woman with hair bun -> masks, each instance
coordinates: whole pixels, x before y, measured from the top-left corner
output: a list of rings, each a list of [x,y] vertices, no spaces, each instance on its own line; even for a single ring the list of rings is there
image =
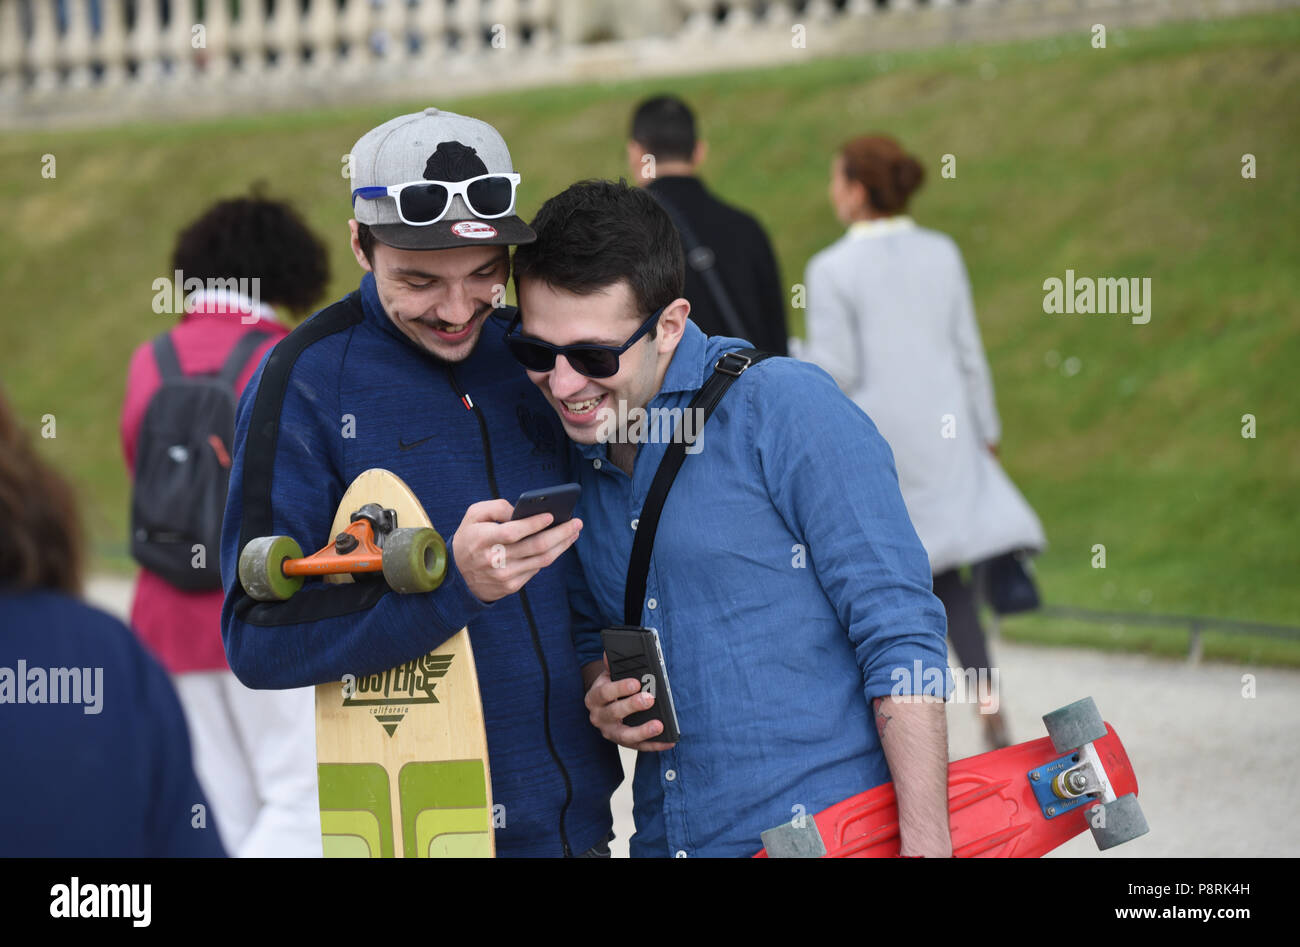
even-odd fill
[[[926,176],[920,163],[890,138],[873,134],[848,141],[832,158],[828,195],[834,211],[848,229],[842,238],[814,256],[807,266],[807,342],[797,354],[824,367],[876,425],[893,449],[900,488],[916,531],[930,557],[936,595],[945,605],[951,639],[960,663],[984,677],[990,662],[971,584],[962,577],[962,568],[1011,551],[1040,550],[1046,543],[1038,518],[995,460],[1001,432],[989,370],[979,336],[966,269],[957,245],[947,235],[917,226],[904,211]],[[989,743],[996,748],[1010,741],[994,692],[981,709]]]

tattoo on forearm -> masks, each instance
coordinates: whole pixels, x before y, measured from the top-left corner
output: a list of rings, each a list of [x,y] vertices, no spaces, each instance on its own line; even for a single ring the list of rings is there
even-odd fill
[[[884,712],[884,699],[878,697],[873,700],[873,706],[875,717],[875,722],[878,734],[882,738],[888,723],[892,719],[891,715]]]

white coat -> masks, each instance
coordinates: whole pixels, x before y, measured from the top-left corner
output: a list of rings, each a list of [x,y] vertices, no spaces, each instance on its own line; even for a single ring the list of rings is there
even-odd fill
[[[1040,550],[1047,545],[1039,519],[988,449],[1000,441],[1000,428],[989,371],[976,324],[969,282],[960,252],[949,236],[916,226],[910,218],[901,216],[854,224],[842,238],[814,256],[807,266],[807,341],[791,353],[822,366],[874,422],[893,450],[902,496],[935,574],[1014,550]]]

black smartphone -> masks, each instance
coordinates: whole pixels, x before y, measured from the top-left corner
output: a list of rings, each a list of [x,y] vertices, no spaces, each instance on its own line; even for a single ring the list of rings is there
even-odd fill
[[[554,518],[552,526],[559,525],[571,519],[581,492],[580,484],[568,483],[543,489],[528,491],[520,495],[511,518],[515,521],[542,513],[551,513]]]
[[[650,708],[628,715],[622,722],[627,726],[637,726],[658,718],[663,725],[662,733],[649,739],[656,742],[677,743],[681,736],[657,630],[630,626],[615,626],[601,631],[605,654],[609,664],[611,680],[634,678],[641,682],[643,692],[648,691],[656,700]]]

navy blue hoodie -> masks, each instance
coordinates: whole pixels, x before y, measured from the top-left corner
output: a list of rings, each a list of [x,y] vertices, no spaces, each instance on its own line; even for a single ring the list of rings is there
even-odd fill
[[[6,767],[0,790],[0,857],[223,857],[215,819],[194,773],[185,716],[166,673],[120,621],[67,595],[49,590],[16,591],[0,588],[0,740]]]
[[[504,333],[513,309],[488,317],[473,354],[455,365],[438,360],[399,331],[381,307],[371,274],[365,274],[359,291],[315,314],[276,346],[256,372],[240,399],[221,554],[225,593],[221,630],[230,667],[241,681],[253,688],[286,688],[337,681],[345,674],[365,675],[417,658],[468,625],[484,701],[494,805],[504,806],[505,825],[496,829],[497,853],[504,856],[556,856],[581,853],[605,839],[612,825],[608,799],[623,777],[616,750],[588,722],[566,595],[567,571],[579,568],[572,550],[532,578],[522,591],[485,606],[471,594],[451,555],[447,579],[434,593],[412,595],[393,594],[382,581],[333,586],[311,581],[289,601],[263,604],[246,597],[237,579],[237,554],[254,536],[291,535],[309,552],[323,544],[335,509],[350,481],[369,467],[389,469],[408,483],[448,545],[467,508],[477,501],[504,498],[570,480],[565,437],[554,413],[505,348]]]

